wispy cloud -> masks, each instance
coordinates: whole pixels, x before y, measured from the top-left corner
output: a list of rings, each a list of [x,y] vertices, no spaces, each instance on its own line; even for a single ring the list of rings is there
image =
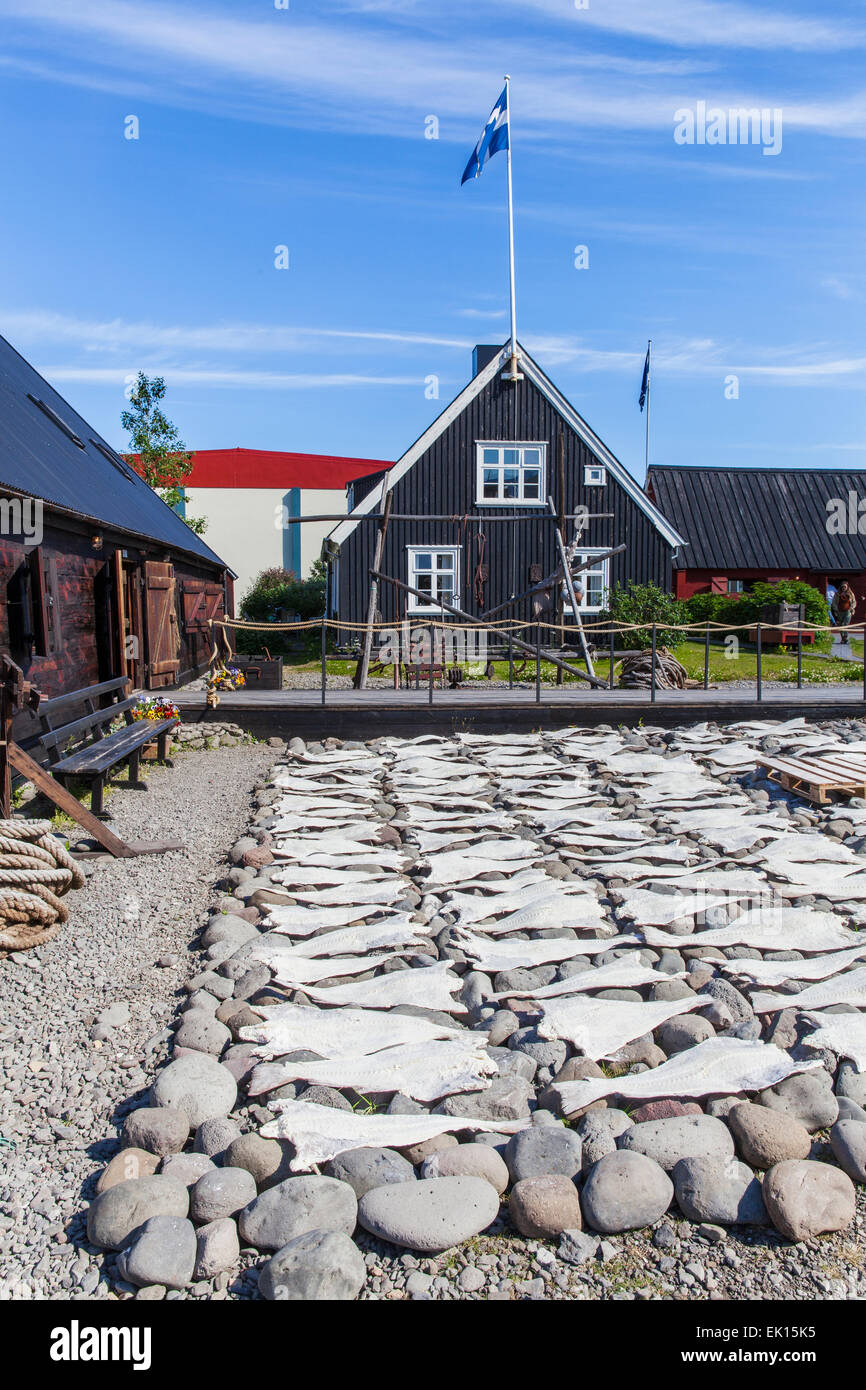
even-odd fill
[[[84,367],[64,365],[48,365],[37,368],[48,381],[124,386],[129,375],[141,370],[150,375],[162,375],[172,384],[190,384],[208,387],[229,387],[260,390],[293,390],[330,388],[387,387],[392,386],[421,388],[425,383],[420,376],[381,376],[346,373],[286,373],[282,372],[223,370],[212,368],[185,368],[156,364],[152,365],[135,363],[124,368],[112,367]]]

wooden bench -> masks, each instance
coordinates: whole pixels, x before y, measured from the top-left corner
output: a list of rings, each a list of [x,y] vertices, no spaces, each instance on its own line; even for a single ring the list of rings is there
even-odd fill
[[[816,804],[827,804],[830,791],[866,797],[866,755],[842,752],[814,757],[795,756],[757,759],[757,765],[767,771],[770,778],[792,793],[802,796]]]
[[[90,783],[92,793],[91,812],[102,819],[107,819],[103,809],[105,781],[112,768],[124,763],[129,764],[129,786],[143,790],[147,786],[139,777],[141,751],[145,745],[156,741],[158,761],[166,762],[168,737],[180,721],[176,718],[161,721],[133,720],[131,712],[138,700],[128,694],[130,682],[125,678],[117,678],[100,684],[68,693],[40,703],[38,714],[40,733],[31,741],[30,755],[47,766],[55,779],[64,787],[68,779],[77,778]],[[121,716],[126,726],[112,733],[107,730]]]

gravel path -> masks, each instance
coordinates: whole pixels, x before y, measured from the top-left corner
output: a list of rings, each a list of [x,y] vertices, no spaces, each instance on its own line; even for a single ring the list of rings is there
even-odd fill
[[[70,897],[71,919],[60,935],[46,946],[0,961],[0,1065],[5,1081],[0,1097],[0,1298],[33,1298],[105,1295],[109,1289],[100,1279],[100,1262],[69,1240],[66,1227],[92,1189],[92,1180],[118,1146],[106,1136],[112,1118],[122,1118],[164,1056],[182,984],[191,971],[190,942],[204,920],[224,854],[248,820],[252,786],[268,771],[276,753],[264,744],[180,754],[174,768],[148,771],[149,792],[116,791],[111,800],[112,829],[125,837],[183,839],[184,852],[92,864],[85,889]],[[119,1025],[94,1025],[95,1016],[110,1008]]]

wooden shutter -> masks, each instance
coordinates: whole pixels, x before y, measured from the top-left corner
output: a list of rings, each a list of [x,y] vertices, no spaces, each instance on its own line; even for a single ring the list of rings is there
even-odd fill
[[[209,634],[208,622],[222,616],[224,612],[224,592],[222,586],[205,580],[186,580],[183,586],[183,611],[184,631],[188,634]]]
[[[30,624],[34,645],[35,655],[45,656],[49,655],[48,644],[48,634],[50,629],[47,598],[44,580],[42,551],[39,547],[28,553],[27,564],[29,575],[30,609]]]
[[[154,689],[168,686],[176,680],[179,669],[180,638],[175,607],[175,582],[173,566],[167,563],[145,562],[145,590],[148,656],[148,688]]]

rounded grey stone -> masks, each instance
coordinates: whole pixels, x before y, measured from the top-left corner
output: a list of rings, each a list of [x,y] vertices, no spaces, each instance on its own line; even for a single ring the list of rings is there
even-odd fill
[[[359,1200],[371,1189],[394,1183],[401,1183],[415,1180],[414,1168],[405,1157],[393,1150],[385,1148],[362,1148],[343,1152],[325,1166],[328,1175],[348,1184],[353,1190]]]
[[[859,1183],[866,1183],[866,1124],[856,1118],[852,1119],[841,1119],[833,1126],[830,1136],[831,1147],[839,1165],[850,1178]]]
[[[136,1147],[161,1156],[179,1153],[183,1148],[190,1133],[190,1124],[186,1113],[179,1108],[171,1106],[157,1107],[141,1107],[128,1115],[124,1124],[121,1139],[122,1148]]]
[[[358,1206],[354,1191],[347,1183],[319,1175],[305,1175],[288,1179],[263,1192],[241,1212],[238,1221],[240,1234],[246,1243],[265,1250],[279,1250],[296,1236],[311,1230],[337,1231],[351,1236],[357,1222]]]
[[[141,1287],[159,1285],[173,1289],[181,1289],[192,1281],[197,1251],[196,1234],[191,1222],[178,1216],[161,1215],[150,1218],[135,1234],[130,1245],[124,1249],[118,1261],[118,1270],[123,1280]]]
[[[714,1036],[714,1028],[707,1019],[694,1015],[683,1015],[668,1020],[658,1028],[655,1035],[657,1043],[669,1057],[688,1049]]]
[[[266,1299],[282,1301],[352,1301],[358,1296],[366,1280],[366,1265],[360,1251],[345,1233],[313,1230],[299,1235],[285,1245],[263,1266],[259,1278],[259,1290]]]
[[[151,1089],[151,1098],[155,1106],[176,1106],[186,1113],[192,1128],[196,1128],[206,1120],[226,1117],[235,1105],[237,1098],[237,1084],[231,1073],[214,1059],[203,1053],[196,1053],[173,1060],[159,1073]]]
[[[761,1184],[747,1165],[736,1159],[698,1158],[683,1158],[674,1166],[672,1173],[677,1203],[683,1213],[689,1220],[700,1223],[766,1225],[768,1221],[761,1190]]]
[[[368,1232],[395,1245],[426,1252],[438,1252],[469,1239],[487,1228],[499,1213],[499,1197],[493,1186],[486,1180],[471,1175],[421,1180],[413,1183],[392,1184],[369,1191],[359,1202],[358,1221]]]
[[[673,1183],[660,1165],[642,1153],[620,1150],[600,1159],[588,1174],[582,1192],[582,1208],[586,1223],[595,1230],[607,1234],[650,1226],[666,1212],[674,1196]],[[634,1127],[644,1129],[646,1125]]]
[[[163,1159],[159,1170],[160,1174],[182,1183],[190,1190],[206,1172],[215,1171],[215,1166],[211,1158],[203,1154],[193,1152],[170,1155]]]
[[[200,1227],[197,1231],[197,1252],[194,1273],[195,1280],[208,1280],[232,1268],[239,1258],[240,1246],[236,1222],[228,1217],[215,1220]]]
[[[174,1036],[174,1046],[192,1049],[209,1055],[218,1056],[231,1041],[231,1031],[209,1012],[203,1009],[194,1009],[183,1013],[181,1025]]]
[[[822,1069],[790,1076],[775,1086],[761,1092],[757,1098],[759,1103],[771,1109],[783,1111],[797,1120],[811,1133],[833,1125],[838,1117],[838,1102],[833,1092],[833,1083],[827,1072]]]
[[[633,1126],[617,1138],[617,1148],[622,1151],[640,1153],[655,1160],[665,1171],[670,1172],[678,1161],[684,1158],[698,1157],[727,1159],[734,1156],[734,1141],[728,1128],[722,1121],[706,1115],[690,1115],[645,1122]]]
[[[251,1174],[258,1190],[263,1191],[292,1176],[290,1165],[291,1156],[289,1146],[277,1140],[264,1139],[257,1133],[251,1132],[233,1139],[224,1152],[223,1165],[246,1170]]]
[[[534,1126],[514,1135],[507,1145],[503,1156],[513,1182],[518,1182],[526,1178],[556,1174],[575,1178],[581,1173],[582,1149],[581,1140],[575,1132],[555,1123],[550,1126]]]
[[[87,1227],[88,1240],[101,1248],[119,1250],[127,1244],[132,1233],[152,1217],[164,1215],[186,1217],[189,1205],[189,1195],[185,1185],[160,1175],[153,1175],[119,1183],[103,1192],[94,1199],[88,1210]]]
[[[216,1161],[221,1161],[228,1146],[241,1135],[240,1127],[235,1121],[227,1117],[218,1116],[205,1121],[197,1128],[193,1146],[196,1153],[200,1153],[210,1157]]]
[[[257,1191],[254,1178],[246,1169],[223,1166],[203,1175],[191,1190],[190,1199],[190,1216],[197,1222],[207,1223],[235,1215],[255,1199]]]

